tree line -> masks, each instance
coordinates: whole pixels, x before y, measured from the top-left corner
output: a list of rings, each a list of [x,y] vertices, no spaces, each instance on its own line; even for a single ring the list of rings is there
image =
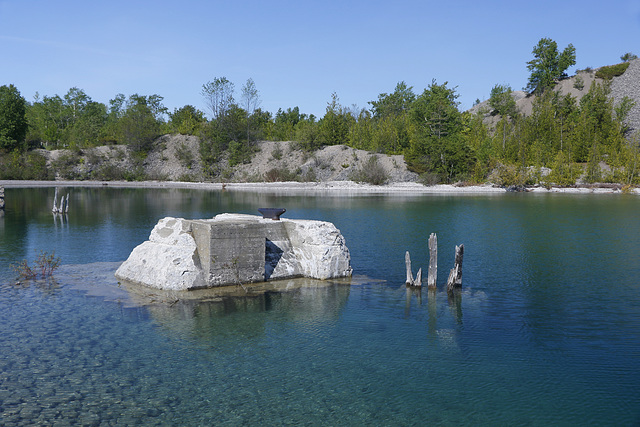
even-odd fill
[[[404,82],[398,82],[392,92],[382,93],[365,108],[343,106],[337,94],[333,93],[321,118],[300,112],[297,106],[279,110],[274,114],[260,108],[260,93],[251,78],[241,88],[237,100],[234,83],[222,76],[203,84],[201,92],[211,118],[190,104],[168,112],[161,95],[118,94],[106,104],[94,101],[81,89],[73,87],[63,96],[36,96],[32,102],[27,102],[13,85],[0,87],[0,151],[15,158],[28,155],[29,149],[38,147],[79,149],[106,144],[127,144],[132,155],[142,158],[153,148],[156,137],[169,133],[191,134],[201,138],[200,153],[206,170],[213,180],[220,172],[214,166],[224,156],[231,166],[250,160],[259,140],[296,141],[300,148],[312,151],[327,145],[345,144],[354,148],[389,154],[403,154],[410,169],[422,175],[425,182],[485,181],[490,173],[497,171],[502,182],[526,183],[539,178],[531,175],[531,169],[551,168],[553,183],[568,184],[584,173],[590,182],[605,179],[638,184],[638,140],[628,144],[630,134],[623,122],[634,104],[629,98],[614,106],[607,80],[593,84],[580,100],[553,90],[556,83],[567,77],[566,70],[575,63],[575,49],[571,44],[560,53],[554,40],[544,38],[532,49],[533,59],[527,63],[530,75],[526,90],[534,97],[532,113],[525,116],[517,110],[511,86],[497,84],[492,88],[488,106],[473,113],[459,111],[457,88],[434,80],[418,94]],[[601,175],[600,161],[611,167],[612,173],[607,178]],[[621,56],[624,64],[636,58],[632,53]]]

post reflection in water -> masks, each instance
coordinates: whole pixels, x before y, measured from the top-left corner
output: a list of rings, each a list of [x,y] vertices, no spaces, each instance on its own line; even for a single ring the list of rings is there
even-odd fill
[[[420,315],[424,313],[423,300],[424,296],[427,300],[426,308],[427,320],[427,327],[429,338],[438,338],[438,294],[441,294],[439,298],[445,298],[445,293],[449,311],[456,324],[461,326],[463,322],[463,315],[462,302],[464,293],[469,298],[474,299],[483,298],[484,294],[482,293],[474,295],[474,293],[469,291],[465,292],[458,290],[452,293],[419,287],[406,286],[405,299],[405,318],[411,318],[412,306],[416,305],[414,309]],[[441,312],[440,316],[444,315]]]
[[[640,198],[627,195],[583,196],[522,194],[497,196],[345,197],[237,193],[231,187],[227,192],[165,189],[150,190],[99,188],[73,189],[69,217],[50,219],[53,188],[7,189],[8,205],[0,226],[0,424],[158,425],[258,425],[262,423],[324,425],[546,425],[635,425],[640,418],[640,408],[629,396],[640,396],[640,331],[638,274],[640,243],[637,221]],[[288,218],[330,220],[341,230],[351,253],[354,273],[364,278],[346,282],[269,284],[248,294],[239,286],[223,292],[193,291],[180,295],[116,283],[113,273],[134,247],[146,240],[153,226],[163,217],[210,218],[220,212],[255,213],[262,206],[286,206]],[[404,273],[403,256],[408,249],[420,260],[428,259],[427,238],[434,231],[444,252],[465,242],[465,277],[461,292],[449,297],[441,280],[436,291],[400,288]],[[31,264],[35,251],[55,252],[63,261],[52,286],[36,282],[17,286],[9,266],[26,258]]]

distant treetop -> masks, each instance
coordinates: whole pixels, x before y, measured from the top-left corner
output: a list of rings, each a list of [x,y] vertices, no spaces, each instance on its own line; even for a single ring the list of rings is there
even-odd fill
[[[531,74],[527,85],[526,90],[537,95],[542,93],[549,88],[553,88],[557,80],[567,77],[566,70],[571,66],[575,65],[576,61],[575,47],[570,43],[560,54],[556,42],[549,38],[542,38],[533,49],[534,60],[527,62],[527,67]]]

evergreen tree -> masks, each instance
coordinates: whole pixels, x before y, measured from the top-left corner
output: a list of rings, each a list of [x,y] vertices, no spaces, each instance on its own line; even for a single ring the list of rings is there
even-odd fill
[[[413,92],[413,88],[409,86],[403,81],[397,84],[393,93],[389,94],[385,93],[380,94],[377,101],[372,101],[368,102],[372,105],[372,110],[374,118],[381,119],[387,117],[397,117],[408,111],[416,97]]]
[[[472,156],[464,138],[462,116],[458,109],[457,94],[454,88],[447,88],[447,82],[439,86],[434,79],[430,86],[413,102],[410,114],[412,125],[411,145],[405,156],[411,169],[419,173],[428,172],[437,173],[443,180],[450,181],[457,177],[470,171]]]
[[[338,95],[334,92],[332,95],[332,100],[328,103],[325,114],[320,123],[320,133],[321,141],[326,145],[330,145],[347,144],[350,125],[356,120],[340,105]]]

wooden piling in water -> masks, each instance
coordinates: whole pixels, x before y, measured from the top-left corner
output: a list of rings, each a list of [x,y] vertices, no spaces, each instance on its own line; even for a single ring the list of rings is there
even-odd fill
[[[437,235],[431,232],[428,243],[430,256],[429,263],[427,283],[429,289],[435,289],[437,281]]]
[[[411,261],[409,251],[406,251],[405,257],[406,271],[406,285],[411,285],[413,282],[413,277],[411,267]]]
[[[1,187],[0,185],[0,210],[4,210],[5,204],[5,198],[4,187]]]
[[[416,277],[412,284],[412,286],[417,287],[421,287],[422,285],[422,272],[421,268],[420,268],[417,273]]]
[[[462,266],[464,249],[464,245],[463,244],[455,247],[455,261],[454,268],[450,272],[447,282],[447,292],[452,293],[455,289],[459,289],[462,285]]]
[[[412,286],[421,287],[422,285],[422,272],[421,267],[418,271],[417,275],[414,280],[411,267],[411,261],[409,251],[406,251],[405,257],[406,271],[407,275],[405,284],[408,286]]]

